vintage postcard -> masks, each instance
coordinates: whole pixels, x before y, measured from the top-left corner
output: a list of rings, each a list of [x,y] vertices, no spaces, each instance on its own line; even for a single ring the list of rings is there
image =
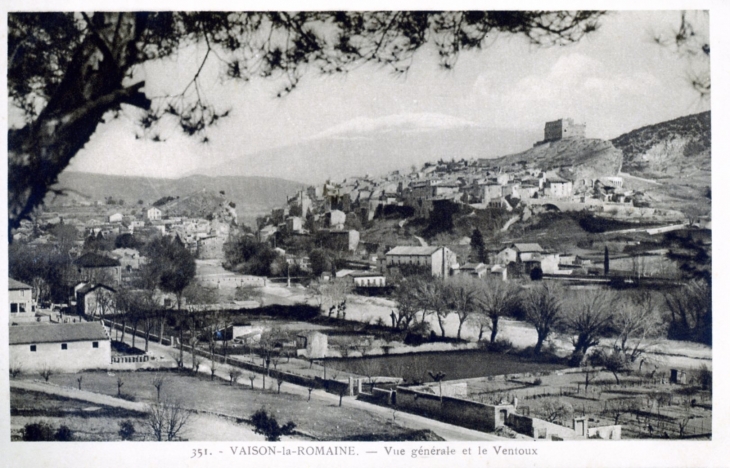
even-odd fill
[[[400,464],[411,466],[723,466],[728,406],[716,399],[726,387],[723,314],[724,248],[713,253],[713,216],[725,201],[723,150],[727,149],[727,6],[713,0],[666,9],[653,2],[603,2],[584,12],[570,5],[389,4],[320,5],[211,3],[186,9],[168,2],[55,5],[14,1],[4,13],[2,58],[6,72],[7,241],[3,245],[3,305],[2,445],[10,466],[83,466],[267,464],[289,466]]]

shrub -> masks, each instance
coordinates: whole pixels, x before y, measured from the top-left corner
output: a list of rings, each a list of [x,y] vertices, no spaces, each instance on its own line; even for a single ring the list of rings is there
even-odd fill
[[[270,416],[263,408],[254,413],[251,418],[256,433],[265,435],[267,441],[279,441],[282,436],[292,434],[294,429],[297,426],[291,421],[287,422],[284,426],[280,426],[273,415]]]
[[[533,268],[530,272],[530,279],[533,281],[538,281],[542,279],[543,277],[543,271],[541,268],[537,267]]]
[[[57,431],[56,431],[54,436],[56,441],[74,441],[73,432],[69,427],[65,425],[61,425]]]
[[[697,382],[703,390],[712,390],[712,371],[703,363],[696,372],[695,378]]]
[[[540,378],[535,378],[533,382],[532,381],[532,385],[537,386],[541,385],[542,383],[542,379]]]
[[[500,338],[492,342],[482,342],[481,346],[485,349],[491,352],[499,353],[503,353],[508,352],[514,349],[513,343],[508,339],[504,338]]]
[[[43,422],[39,422],[37,423],[28,423],[22,430],[22,441],[55,441],[55,430],[49,423]]]
[[[132,440],[136,431],[133,422],[130,420],[126,420],[119,423],[119,429],[118,433],[122,440]]]

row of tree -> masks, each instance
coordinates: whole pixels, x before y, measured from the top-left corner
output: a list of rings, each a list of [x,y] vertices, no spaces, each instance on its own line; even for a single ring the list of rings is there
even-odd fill
[[[627,361],[635,362],[643,352],[648,340],[667,335],[667,331],[675,330],[674,338],[681,330],[685,337],[700,338],[711,335],[711,295],[709,285],[704,281],[696,280],[667,295],[665,300],[660,300],[656,293],[644,290],[620,293],[607,289],[583,290],[570,290],[558,283],[546,282],[523,285],[491,279],[484,280],[461,275],[445,279],[421,277],[407,277],[400,281],[394,293],[397,308],[393,312],[393,327],[405,331],[432,315],[437,321],[442,337],[446,335],[444,323],[447,316],[454,315],[458,318],[457,339],[461,339],[463,325],[469,323],[478,328],[480,342],[485,331],[490,331],[489,342],[494,343],[498,335],[501,317],[510,316],[526,321],[534,327],[537,333],[537,341],[533,349],[535,354],[540,354],[546,341],[556,333],[570,337],[573,347],[572,362],[579,363],[590,348],[597,345],[602,337],[614,337],[614,346]]]

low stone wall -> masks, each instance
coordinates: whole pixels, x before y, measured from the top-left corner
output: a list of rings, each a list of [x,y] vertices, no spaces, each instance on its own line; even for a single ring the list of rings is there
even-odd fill
[[[545,438],[555,440],[556,438],[560,440],[569,440],[582,438],[571,428],[556,424],[537,418],[532,418],[533,434],[535,434],[540,438]]]
[[[392,402],[392,398],[393,392],[389,390],[385,390],[377,388],[373,388],[372,393],[364,392],[358,393],[357,399],[370,403],[379,405],[384,406],[390,406]]]
[[[508,420],[508,426],[512,428],[515,432],[535,438],[539,438],[537,434],[533,425],[533,418],[526,416],[514,413],[509,415]]]
[[[459,426],[486,432],[493,432],[497,426],[497,413],[501,407],[494,406],[453,397],[445,396],[441,398],[437,395],[417,391],[403,387],[397,387],[396,406],[400,409],[425,416]],[[509,404],[503,408],[512,408]]]

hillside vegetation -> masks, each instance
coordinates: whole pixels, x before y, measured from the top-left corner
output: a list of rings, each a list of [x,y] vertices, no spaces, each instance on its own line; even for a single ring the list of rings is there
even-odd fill
[[[640,128],[622,135],[612,140],[613,145],[623,153],[623,171],[654,177],[686,176],[695,174],[699,171],[710,171],[711,155],[711,113],[708,111]]]

